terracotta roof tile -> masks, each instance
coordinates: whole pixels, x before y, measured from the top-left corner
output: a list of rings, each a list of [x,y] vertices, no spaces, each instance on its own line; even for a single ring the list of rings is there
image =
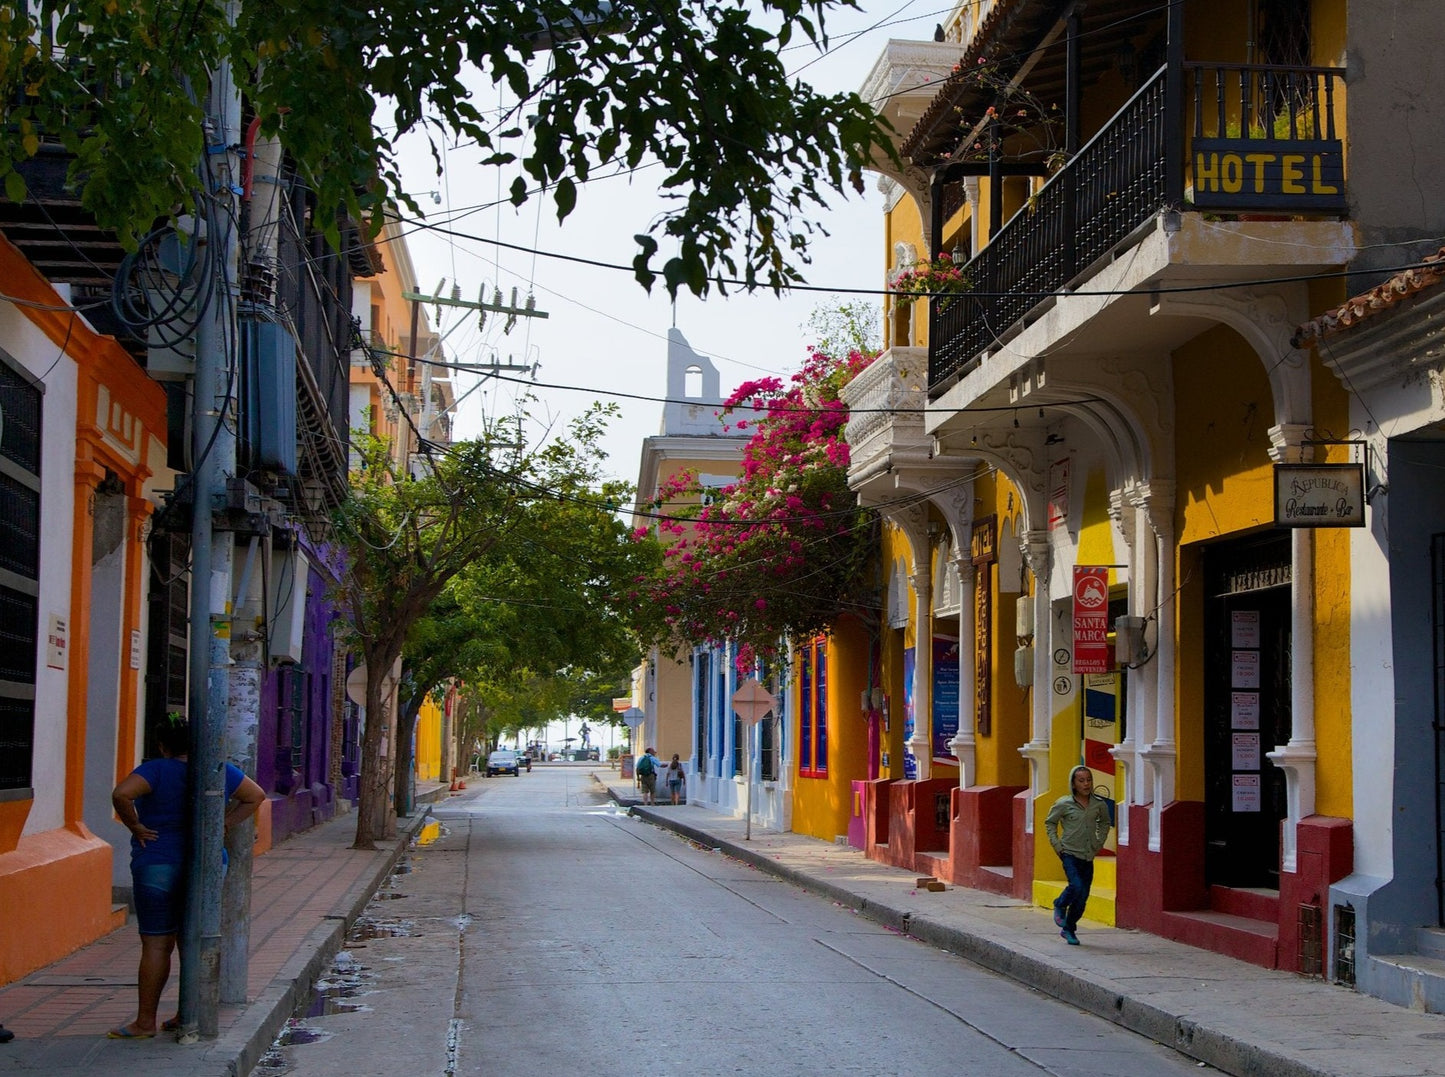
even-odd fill
[[[1445,246],[1438,251],[1422,259],[1422,265],[1405,270],[1300,326],[1292,338],[1292,345],[1299,347],[1352,328],[1365,320],[1395,307],[1414,295],[1445,282]]]
[[[1001,25],[1027,0],[997,0],[973,33],[971,41],[962,56],[953,76],[943,83],[938,93],[905,139],[899,150],[903,157],[911,157],[920,154],[942,120],[975,86],[965,78],[960,78],[956,72],[970,70],[982,61],[991,45],[996,47],[995,39]]]

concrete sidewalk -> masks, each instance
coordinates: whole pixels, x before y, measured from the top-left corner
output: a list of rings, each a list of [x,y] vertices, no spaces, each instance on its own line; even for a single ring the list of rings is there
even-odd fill
[[[181,1077],[237,1077],[251,1072],[343,943],[348,929],[390,873],[423,823],[428,805],[450,795],[446,784],[429,783],[418,786],[416,813],[398,821],[398,839],[371,853],[352,850],[357,817],[351,813],[297,834],[254,860],[247,1003],[220,1006],[218,1038],[181,1046],[166,1032],[144,1041],[107,1040],[106,1031],[135,1017],[136,977],[140,945],[132,922],[68,957],[0,989],[0,1023],[17,1034],[14,1041],[0,1046],[0,1074],[37,1074],[46,1077]],[[175,961],[159,1013],[162,1020],[176,1011],[178,965]]]
[[[795,834],[752,828],[751,840],[744,840],[745,823],[698,806],[642,806],[635,785],[607,772],[593,772],[615,801],[645,820],[815,892],[871,918],[1137,1032],[1224,1071],[1254,1077],[1386,1077],[1390,1075],[1445,1075],[1445,1016],[1409,1011],[1322,981],[1258,967],[1157,936],[1083,921],[1079,931],[1082,947],[1065,945],[1047,910],[993,894],[951,886],[941,893],[918,889],[916,875],[869,860],[858,850]]]

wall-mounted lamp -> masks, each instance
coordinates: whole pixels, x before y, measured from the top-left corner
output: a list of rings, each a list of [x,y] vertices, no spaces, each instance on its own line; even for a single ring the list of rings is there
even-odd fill
[[[1115,655],[1120,668],[1137,668],[1151,657],[1144,639],[1145,618],[1136,616],[1124,615],[1115,619]]]
[[[1017,686],[1026,689],[1031,687],[1033,683],[1033,667],[1034,647],[1030,644],[1016,648],[1014,656],[1014,675]]]
[[[1035,632],[1034,617],[1034,601],[1032,596],[1025,595],[1016,600],[1016,635],[1031,642]]]

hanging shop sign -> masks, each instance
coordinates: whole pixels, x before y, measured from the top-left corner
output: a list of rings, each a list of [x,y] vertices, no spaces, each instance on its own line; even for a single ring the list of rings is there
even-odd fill
[[[970,546],[971,562],[975,567],[993,563],[997,558],[997,517],[991,515],[975,522],[972,529]]]
[[[1319,212],[1334,213],[1346,211],[1342,141],[1244,138],[1196,139],[1192,144],[1193,184],[1192,203],[1198,210]]]
[[[1364,464],[1320,464],[1316,465],[1275,465],[1274,472],[1276,526],[1288,528],[1315,527],[1364,527]]]
[[[1110,672],[1112,665],[1111,649],[1108,640],[1108,567],[1075,565],[1073,571],[1073,674],[1100,674]]]

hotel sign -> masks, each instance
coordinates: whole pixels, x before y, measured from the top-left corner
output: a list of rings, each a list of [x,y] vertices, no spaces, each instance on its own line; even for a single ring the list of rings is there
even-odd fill
[[[1321,465],[1276,465],[1274,470],[1276,526],[1292,528],[1309,527],[1364,527],[1364,468],[1362,464],[1325,464]]]
[[[1340,140],[1218,139],[1197,138],[1192,142],[1193,205],[1200,210],[1242,211],[1346,212],[1342,148]]]

